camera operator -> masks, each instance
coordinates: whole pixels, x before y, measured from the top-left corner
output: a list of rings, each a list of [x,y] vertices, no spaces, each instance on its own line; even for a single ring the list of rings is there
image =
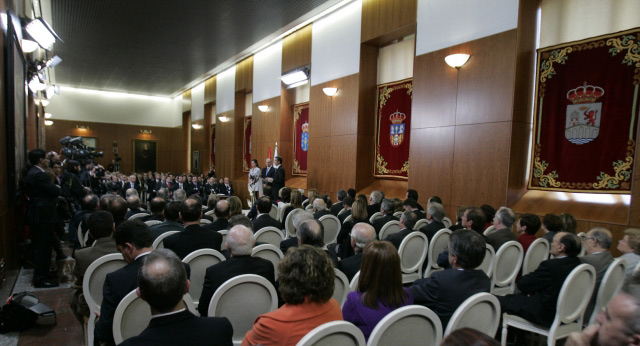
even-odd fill
[[[69,204],[72,215],[80,209],[80,201],[90,190],[83,187],[78,176],[80,168],[79,162],[74,160],[67,160],[66,169],[60,178],[62,192],[62,196],[66,199]]]

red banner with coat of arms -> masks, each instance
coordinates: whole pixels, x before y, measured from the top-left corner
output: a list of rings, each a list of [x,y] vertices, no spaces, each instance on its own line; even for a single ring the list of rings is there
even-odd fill
[[[252,129],[252,117],[244,117],[243,144],[243,172],[249,172],[249,169],[252,158],[252,143],[251,139]]]
[[[376,140],[376,159],[373,172],[376,177],[401,179],[408,179],[409,163],[409,153],[412,92],[412,79],[380,85],[377,89],[377,105],[376,109],[377,117]]]
[[[576,192],[609,193],[630,193],[631,187],[636,139],[640,77],[640,28],[542,49],[538,51],[537,81],[534,121],[532,167],[529,184],[530,189]]]
[[[294,113],[294,137],[293,141],[294,145],[294,151],[293,174],[296,175],[307,175],[307,159],[309,140],[309,102],[306,103],[296,104],[293,109]]]

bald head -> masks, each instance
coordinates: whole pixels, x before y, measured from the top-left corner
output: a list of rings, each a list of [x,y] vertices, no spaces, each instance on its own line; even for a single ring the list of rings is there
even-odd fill
[[[214,211],[216,218],[221,219],[225,219],[229,217],[230,209],[228,200],[219,200],[216,204],[215,211]]]
[[[299,245],[309,245],[317,247],[321,247],[324,246],[324,229],[322,224],[318,220],[314,219],[310,219],[302,222],[297,229],[297,236]]]
[[[372,225],[365,223],[358,223],[353,226],[351,233],[351,242],[355,252],[360,252],[369,243],[376,240],[376,235],[374,227]]]
[[[255,244],[255,238],[253,233],[250,229],[245,226],[241,225],[234,226],[228,231],[225,244],[232,256],[246,256],[251,255],[252,249]]]
[[[137,190],[133,188],[130,188],[126,190],[125,195],[127,198],[133,196],[138,196],[138,194]]]
[[[313,208],[317,211],[321,211],[327,209],[326,206],[326,204],[324,200],[320,198],[316,198],[313,202]]]
[[[138,293],[141,298],[149,303],[153,314],[164,313],[172,311],[178,308],[182,307],[182,296],[189,291],[189,284],[184,266],[180,260],[171,250],[165,249],[159,249],[153,251],[143,259],[143,264],[139,267],[138,274],[138,282],[139,284]]]

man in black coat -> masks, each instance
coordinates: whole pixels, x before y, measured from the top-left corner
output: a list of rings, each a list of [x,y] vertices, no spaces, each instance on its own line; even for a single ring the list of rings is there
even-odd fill
[[[442,205],[436,202],[434,202],[428,205],[427,212],[427,219],[430,223],[418,230],[426,235],[430,243],[435,234],[442,229],[446,228],[442,221],[446,215],[446,211]]]
[[[151,306],[152,317],[147,328],[139,335],[126,340],[120,345],[232,345],[233,329],[227,317],[207,318],[198,318],[184,306],[183,295],[189,292],[190,285],[184,267],[175,254],[166,249],[158,249],[146,256],[139,270],[137,294]]]
[[[417,218],[417,220],[426,219],[427,217],[425,212],[418,209],[419,205],[418,202],[412,199],[413,198],[408,198],[403,202],[403,206],[404,210],[408,211],[412,211],[416,214]]]
[[[380,231],[385,224],[390,221],[398,221],[397,217],[393,216],[395,210],[395,206],[393,200],[389,199],[384,199],[381,204],[380,212],[383,212],[383,217],[377,219],[373,221],[372,225],[374,228],[377,237],[379,235]]]
[[[228,230],[228,219],[230,216],[230,211],[229,202],[226,200],[219,200],[216,204],[214,211],[216,218],[212,223],[204,225],[203,228],[212,231],[217,232],[221,230]]]
[[[384,240],[391,242],[398,250],[400,246],[405,237],[414,231],[413,227],[417,221],[415,213],[410,211],[405,211],[400,218],[399,225],[401,230],[398,232],[387,236]]]
[[[282,165],[283,161],[280,156],[276,156],[274,164],[275,171],[272,182],[273,196],[273,200],[278,200],[279,196],[279,192],[281,188],[285,186],[285,171]]]
[[[337,268],[343,272],[347,277],[350,282],[360,269],[362,260],[362,252],[365,246],[371,242],[376,240],[376,234],[373,226],[365,223],[358,223],[353,226],[350,237],[351,239],[351,244],[354,250],[355,254],[339,262]]]
[[[271,198],[267,196],[262,196],[257,202],[257,208],[258,214],[253,222],[253,229],[255,233],[264,227],[271,226],[281,230],[283,229],[282,224],[278,221],[274,219],[269,215],[269,211],[271,210],[272,206]]]
[[[410,288],[414,298],[414,303],[425,306],[435,312],[441,320],[442,325],[446,326],[456,309],[469,297],[479,292],[489,292],[491,283],[486,274],[481,270],[474,269],[482,263],[485,255],[486,243],[479,234],[468,230],[461,230],[451,235],[449,247],[450,251],[449,260],[452,269],[445,270],[432,273],[429,278],[416,280]]]
[[[61,188],[53,183],[54,175],[50,170],[48,175],[45,170],[49,170],[49,161],[46,156],[46,152],[42,149],[34,149],[28,153],[28,158],[32,166],[27,175],[26,182],[26,191],[29,201],[27,215],[27,220],[31,228],[35,257],[33,283],[34,287],[55,287],[59,284],[49,280],[49,267],[54,238],[53,236],[58,219],[57,209],[57,199],[61,192]]]
[[[180,210],[180,217],[183,222],[184,230],[179,233],[171,235],[164,239],[163,243],[165,248],[172,250],[182,259],[192,252],[204,248],[208,248],[220,251],[221,247],[222,237],[219,233],[205,229],[200,226],[201,214],[201,203],[199,199],[189,198],[182,203]]]
[[[494,249],[496,253],[503,244],[509,241],[518,241],[516,234],[513,232],[512,227],[516,219],[516,215],[512,209],[505,207],[501,207],[497,211],[493,220],[493,225],[496,230],[487,236],[487,241]]]
[[[271,186],[273,178],[274,178],[276,170],[275,169],[272,165],[272,162],[270,158],[266,158],[266,165],[264,169],[262,169],[261,176],[261,177],[266,186],[267,185]]]
[[[367,209],[368,218],[371,218],[372,215],[377,212],[380,212],[381,204],[382,200],[385,198],[383,192],[378,190],[374,190],[371,194],[369,198]]]
[[[314,217],[314,218],[318,220],[322,217],[326,215],[331,215],[330,209],[329,211],[326,206],[326,202],[321,198],[316,198],[313,202],[313,209],[315,210]]]
[[[344,208],[343,203],[344,198],[347,196],[347,192],[342,189],[337,192],[337,198],[338,202],[334,203],[331,207],[330,210],[333,215],[338,216],[338,213]]]
[[[213,295],[218,288],[228,280],[237,276],[247,274],[255,274],[263,277],[275,286],[275,272],[273,264],[269,261],[265,259],[251,256],[252,249],[255,244],[255,238],[252,231],[247,227],[240,225],[236,225],[229,230],[226,237],[225,246],[228,250],[230,254],[230,258],[207,268],[203,287],[198,306],[199,311],[201,316],[207,316],[210,302]]]
[[[343,205],[345,209],[345,213],[344,211],[343,213],[338,215],[338,219],[339,219],[341,224],[343,224],[345,219],[349,216],[351,215],[351,208],[354,201],[354,197],[348,196],[343,199]]]

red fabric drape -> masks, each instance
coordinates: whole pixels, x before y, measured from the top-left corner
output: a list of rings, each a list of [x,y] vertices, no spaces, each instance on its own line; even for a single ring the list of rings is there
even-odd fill
[[[412,79],[379,85],[377,89],[377,105],[376,109],[377,117],[376,140],[376,159],[374,167],[374,175],[378,177],[403,179],[408,180],[411,112],[412,92]]]
[[[303,103],[294,105],[294,151],[293,174],[296,175],[307,175],[307,158],[309,138],[309,103]]]
[[[533,189],[580,192],[630,193],[636,138],[636,129],[638,110],[638,86],[640,82],[640,58],[637,53],[640,30],[635,29],[627,32],[603,36],[542,49],[538,53],[536,105],[534,120],[533,150],[529,188]]]
[[[252,122],[251,117],[245,117],[244,123],[243,142],[243,171],[248,173],[252,157],[251,155],[252,149],[251,135],[252,131]]]

